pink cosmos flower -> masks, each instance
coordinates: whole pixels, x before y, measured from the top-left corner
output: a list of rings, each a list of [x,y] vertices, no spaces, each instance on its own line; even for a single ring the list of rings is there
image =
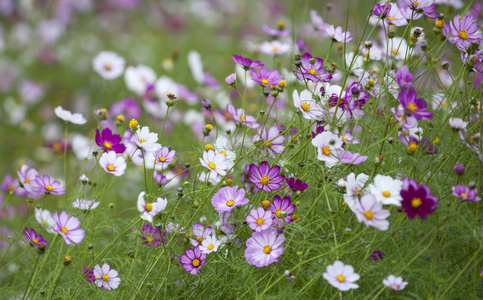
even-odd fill
[[[274,221],[274,216],[272,212],[269,210],[265,210],[261,207],[257,207],[259,208],[253,209],[251,210],[249,214],[246,218],[246,220],[250,228],[255,231],[258,232],[264,231],[276,223]]]
[[[210,178],[214,178],[218,176],[222,176],[226,175],[226,170],[228,167],[224,154],[220,153],[216,153],[212,150],[208,150],[210,151],[204,151],[203,154],[203,158],[199,159],[203,167],[207,168],[210,172]]]
[[[347,291],[351,289],[356,289],[360,286],[354,283],[360,279],[360,275],[354,272],[354,268],[350,265],[345,265],[340,261],[335,261],[333,265],[328,265],[325,273],[323,273],[323,277],[333,286],[342,291]]]
[[[175,150],[171,150],[167,147],[162,147],[162,148],[158,150],[155,152],[156,162],[156,166],[164,166],[162,167],[169,165],[173,160],[175,156],[176,152]]]
[[[284,241],[284,235],[278,235],[276,230],[272,229],[268,229],[260,232],[253,232],[252,237],[247,240],[246,244],[247,248],[245,254],[248,264],[253,265],[260,267],[268,266],[274,262],[278,262],[279,258],[283,253],[284,248],[282,244]]]
[[[354,153],[354,155],[352,152],[341,149],[342,150],[339,150],[338,156],[340,160],[340,162],[344,164],[355,165],[361,164],[367,160],[368,156],[362,156],[362,155],[358,153]]]
[[[456,45],[461,51],[465,51],[469,47],[472,42],[479,43],[479,41],[483,35],[482,33],[477,33],[478,25],[472,16],[466,15],[462,16],[458,15],[450,22],[450,36],[448,37],[449,41]]]
[[[276,165],[271,168],[267,161],[264,161],[259,164],[258,168],[255,164],[251,164],[249,168],[250,173],[249,176],[249,180],[254,184],[256,188],[261,189],[269,193],[280,188],[281,188],[281,182],[285,179],[285,175],[279,175],[280,170],[280,166]]]
[[[111,268],[106,262],[105,264],[103,264],[102,268],[98,265],[95,266],[93,271],[96,281],[95,280],[96,285],[106,290],[117,289],[121,281],[116,270]]]
[[[85,235],[85,231],[80,228],[81,223],[77,217],[73,216],[69,216],[66,211],[62,211],[59,215],[56,211],[52,217],[55,223],[54,228],[53,226],[53,231],[58,233],[64,238],[64,242],[68,245],[75,244],[79,244],[83,239]]]
[[[262,151],[268,155],[271,154],[278,154],[282,153],[284,149],[284,145],[286,138],[283,134],[282,135],[278,126],[272,126],[267,131],[265,127],[261,132],[259,131],[252,139],[253,143],[263,142],[261,147]]]
[[[379,230],[384,231],[388,229],[389,225],[389,221],[385,220],[390,216],[389,210],[383,209],[383,204],[376,200],[376,197],[370,194],[365,194],[360,200],[360,202],[357,202],[357,205],[354,211],[358,219],[359,223],[364,223],[367,227],[372,226]]]
[[[417,119],[422,120],[429,120],[433,118],[433,113],[426,110],[427,108],[427,102],[422,98],[418,98],[415,90],[411,88],[409,91],[402,90],[399,94],[399,100],[401,104],[405,110],[407,112],[413,116]]]
[[[292,71],[299,81],[309,80],[315,82],[329,82],[332,78],[332,74],[323,68],[323,60],[317,57],[313,57],[310,53],[305,53],[301,56],[300,63],[300,67],[298,67],[297,71]]]
[[[59,181],[55,181],[51,182],[51,178],[47,175],[43,175],[41,178],[38,174],[35,177],[35,182],[37,186],[33,188],[37,191],[43,192],[47,194],[53,194],[58,195],[65,194],[66,190],[66,188],[62,188],[60,187],[61,183]]]
[[[160,243],[165,243],[166,241],[165,236],[166,238],[166,233],[155,228],[148,224],[144,224],[142,229],[141,232],[141,237],[140,237],[143,241],[144,244],[150,246],[154,248],[160,247]],[[162,239],[161,241],[161,237],[163,237]]]
[[[408,282],[403,281],[403,278],[401,277],[397,277],[393,275],[389,275],[388,278],[387,278],[382,281],[384,285],[392,289],[393,290],[400,290],[404,289]]]
[[[227,211],[232,212],[234,207],[239,207],[244,205],[248,203],[249,199],[245,198],[245,190],[243,189],[237,190],[238,186],[228,187],[221,188],[213,197],[211,202],[217,212],[220,213]]]
[[[335,29],[334,25],[330,25],[326,27],[326,31],[328,35],[332,38],[333,41],[341,43],[346,43],[352,40],[351,34],[347,31],[343,31],[343,27],[339,26]]]
[[[259,61],[252,61],[252,60],[248,58],[244,58],[243,56],[239,55],[232,55],[233,60],[246,70],[253,69],[261,68],[264,65]]]
[[[474,202],[478,202],[482,199],[478,196],[478,191],[477,189],[473,189],[473,190],[466,186],[462,185],[457,185],[453,187],[452,186],[453,196],[454,196],[464,201]]]
[[[291,203],[291,199],[288,195],[282,198],[278,195],[275,195],[271,204],[270,205],[269,209],[273,214],[279,224],[279,229],[283,229],[283,223],[289,223],[293,222],[293,217],[289,214],[291,214],[295,211],[296,207],[295,205]]]
[[[25,228],[24,231],[24,235],[27,240],[34,246],[37,248],[42,244],[45,249],[45,246],[50,245],[48,244],[50,243],[43,239],[42,235],[38,235],[35,231],[34,229],[29,229]]]
[[[241,108],[235,109],[234,105],[231,103],[229,103],[226,108],[226,110],[231,116],[235,122],[240,122],[241,125],[246,125],[248,128],[257,129],[261,126],[260,125],[257,121],[256,118],[250,115],[246,114],[244,110]]]
[[[201,252],[199,247],[197,246],[192,249],[190,248],[185,250],[185,254],[180,257],[180,261],[182,265],[183,268],[188,272],[193,275],[196,275],[199,271],[205,264],[207,254]]]
[[[276,86],[278,85],[281,79],[280,76],[280,72],[277,70],[270,71],[267,67],[262,67],[258,72],[254,70],[251,70],[251,72],[252,80],[265,87],[271,88],[270,87],[271,85]]]
[[[200,223],[197,222],[193,224],[192,229],[193,238],[190,239],[191,244],[194,246],[199,246],[200,243],[209,236],[210,236],[213,231],[213,227],[209,226],[205,227]]]

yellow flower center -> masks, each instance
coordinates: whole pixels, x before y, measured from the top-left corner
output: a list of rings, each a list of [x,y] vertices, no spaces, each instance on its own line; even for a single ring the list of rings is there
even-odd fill
[[[61,230],[64,234],[67,234],[68,232],[68,230],[64,227],[62,227]]]
[[[341,139],[343,140],[341,141],[347,141],[348,139],[347,138],[343,136]]]
[[[202,236],[200,236],[196,238],[197,241],[201,243],[204,239]]]
[[[102,277],[103,280],[105,281],[109,281],[110,278],[109,277],[107,274],[104,274]]]
[[[439,28],[443,28],[444,25],[442,20],[438,20],[435,24],[435,27]]]
[[[153,206],[151,203],[147,203],[145,206],[145,210],[149,212],[152,210]]]
[[[412,102],[407,105],[407,109],[408,109],[412,112],[414,112],[418,109],[414,102]]]
[[[211,161],[208,165],[211,169],[215,169],[216,167],[217,166],[213,163]]]
[[[310,108],[310,104],[306,103],[303,103],[301,106],[301,107],[304,111],[308,111]]]
[[[417,1],[413,1],[412,3],[411,1],[411,5],[415,8],[416,8],[420,5],[419,4]]]
[[[234,205],[235,201],[231,199],[230,200],[226,202],[226,205],[230,207]]]
[[[219,153],[222,153],[226,158],[227,155],[225,150],[220,150]]]
[[[286,87],[287,84],[285,80],[281,80],[278,85],[281,87]]]
[[[397,290],[398,288],[399,290],[399,286],[397,284],[393,284],[393,288]]]
[[[393,49],[392,53],[394,54],[392,55],[396,55],[395,56],[399,54],[399,51],[397,49]]]
[[[315,75],[316,73],[316,71],[314,69],[310,68],[307,72],[312,75]]]
[[[468,39],[468,35],[466,31],[460,31],[458,34],[459,37],[464,40]]]
[[[211,243],[207,248],[208,250],[212,250],[214,247],[213,243],[212,245]]]
[[[264,224],[264,220],[261,218],[257,218],[256,220],[256,224],[259,226],[263,224]]]
[[[272,50],[274,53],[278,52],[278,47],[274,46],[273,45]]]
[[[382,195],[386,198],[390,197],[391,196],[390,192],[386,191],[382,192]]]
[[[151,236],[147,236],[149,237],[146,237],[146,240],[149,242],[153,242],[154,240],[155,239]]]
[[[112,147],[110,143],[106,141],[107,142],[103,142],[105,143],[103,144],[106,149],[111,149]]]
[[[280,218],[280,213],[283,211],[281,209],[277,209],[275,213],[276,217]]]
[[[271,141],[266,141],[265,145],[268,149],[271,145]]]
[[[467,193],[463,193],[462,192],[461,197],[464,198],[468,197],[468,194]]]
[[[339,277],[338,275],[336,279],[340,282],[345,282],[345,277],[343,275],[339,275]]]
[[[267,84],[270,82],[266,79],[261,79],[261,83],[263,84]]]
[[[113,165],[109,164],[109,166],[108,164],[106,168],[110,171],[111,171],[111,172],[115,170],[115,167]]]
[[[29,184],[30,182],[31,181],[27,178],[26,177],[24,183],[25,183]]]
[[[272,249],[271,247],[267,245],[267,247],[266,245],[263,249],[263,252],[267,254],[270,254]]]
[[[166,160],[166,158],[164,157],[160,157],[159,160],[161,162],[165,162]]]
[[[372,220],[374,216],[374,213],[372,211],[368,210],[369,211],[364,212],[364,215],[367,219]]]
[[[445,101],[444,101],[441,103],[441,107],[442,105],[445,109],[448,105],[449,104]]]
[[[411,143],[408,147],[408,151],[412,153],[416,152],[418,149],[418,145],[414,143]]]
[[[269,182],[269,176],[266,175],[264,176],[260,179],[260,183],[263,185],[267,185]]]
[[[388,16],[387,19],[391,21],[394,21],[396,19],[390,16]]]
[[[200,260],[199,259],[195,259],[192,261],[192,265],[195,267],[199,266],[200,264]]]
[[[363,191],[359,189],[358,189],[354,191],[354,195],[356,195],[356,196],[364,193],[363,192]]]
[[[414,198],[413,200],[412,198],[411,204],[412,208],[416,208],[415,209],[422,205],[422,202],[420,198]]]
[[[370,86],[374,86],[375,84],[374,80],[370,79],[369,78],[368,83]]]
[[[104,68],[106,71],[110,71],[112,68],[113,67],[109,64],[105,64],[104,67]]]
[[[52,191],[53,191],[53,187],[51,185],[47,185],[45,188],[47,189],[45,190]]]
[[[327,156],[331,154],[331,151],[329,147],[327,146],[323,147],[322,150],[323,154]]]
[[[38,244],[38,240],[34,238],[33,237],[32,241],[34,244]]]

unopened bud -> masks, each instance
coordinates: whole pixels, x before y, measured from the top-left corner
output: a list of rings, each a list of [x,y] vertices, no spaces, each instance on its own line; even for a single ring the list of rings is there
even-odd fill
[[[137,129],[139,125],[138,121],[136,119],[132,119],[129,124],[129,126],[133,131]]]
[[[372,48],[373,44],[373,42],[369,40],[364,42],[364,47],[368,49]]]
[[[211,103],[209,99],[205,99],[201,101],[202,105],[205,109],[210,110],[211,108]]]
[[[63,260],[63,264],[66,266],[70,265],[72,263],[72,259],[71,256],[65,256]]]
[[[96,115],[99,120],[103,120],[107,119],[108,115],[108,113],[107,109],[103,108],[101,109],[100,109],[96,111]]]

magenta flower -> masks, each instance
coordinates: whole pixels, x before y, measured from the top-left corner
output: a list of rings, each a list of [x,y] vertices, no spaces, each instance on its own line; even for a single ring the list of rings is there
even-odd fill
[[[53,229],[53,231],[58,233],[64,238],[64,242],[68,245],[75,244],[79,244],[83,239],[85,235],[85,231],[79,227],[81,223],[77,217],[73,216],[69,216],[66,211],[62,211],[59,215],[56,211],[52,217],[55,223]]]
[[[426,111],[427,107],[427,102],[422,98],[418,98],[415,90],[411,88],[409,91],[402,90],[399,94],[399,100],[401,104],[405,110],[407,112],[413,116],[417,119],[422,120],[430,120],[433,116],[433,112]]]
[[[418,216],[422,219],[425,219],[428,214],[432,214],[436,208],[439,200],[436,196],[432,195],[430,190],[428,186],[424,185],[418,185],[416,180],[405,177],[403,180],[402,188],[400,194],[403,199],[401,203],[402,204],[402,208],[406,211],[408,218],[412,219],[416,216]]]
[[[37,187],[33,188],[39,192],[43,192],[47,194],[53,194],[58,195],[65,194],[66,190],[66,188],[62,188],[60,187],[61,183],[59,181],[55,181],[51,182],[51,178],[47,175],[43,175],[43,178],[36,174],[35,181],[35,185],[36,183]]]
[[[274,216],[272,212],[269,210],[265,210],[261,207],[257,207],[259,208],[253,209],[251,210],[249,214],[246,218],[246,221],[251,229],[257,232],[260,232],[265,230],[275,224],[274,220]]]
[[[94,267],[89,268],[85,267],[82,269],[84,270],[84,274],[86,278],[86,281],[90,283],[95,283],[96,279],[94,275]]]
[[[270,205],[269,209],[274,215],[277,219],[279,223],[279,225],[283,226],[282,223],[289,223],[293,222],[293,217],[289,215],[291,214],[295,211],[296,207],[294,204],[291,204],[291,199],[289,196],[285,196],[282,200],[281,196],[275,195],[271,204]],[[282,227],[278,229],[283,229]]]
[[[450,23],[450,36],[448,37],[449,41],[456,45],[461,51],[465,51],[469,47],[472,42],[478,43],[483,34],[477,33],[478,25],[472,16],[466,15],[462,16],[460,20],[460,15],[456,15]]]
[[[156,158],[156,166],[164,166],[162,167],[169,165],[173,160],[175,156],[176,152],[175,150],[171,150],[167,147],[162,147],[154,153]]]
[[[396,81],[399,86],[401,86],[401,88],[411,88],[413,84],[412,82],[413,78],[413,76],[409,71],[408,67],[406,66],[402,66],[398,71],[396,74]]]
[[[375,251],[369,256],[374,260],[378,260],[383,259],[383,257],[384,253],[380,251]]]
[[[213,197],[211,202],[217,212],[220,213],[227,211],[232,212],[234,207],[239,207],[244,205],[248,203],[249,199],[245,198],[245,190],[243,189],[237,190],[238,186],[228,187],[221,188]]]
[[[24,235],[27,240],[34,246],[38,249],[39,245],[43,245],[44,249],[50,243],[43,239],[42,235],[38,235],[34,229],[29,229],[25,228],[24,231]]]
[[[361,164],[367,160],[368,156],[362,156],[362,155],[358,153],[354,153],[354,154],[349,151],[343,150],[345,149],[340,149],[338,155],[340,162],[344,164],[355,165]]]
[[[140,237],[143,241],[144,244],[152,247],[155,248],[159,247],[160,244],[166,242],[165,238],[167,234],[161,231],[160,231],[148,224],[144,224],[142,229],[141,232],[141,237]]]
[[[249,168],[250,173],[249,176],[249,180],[254,184],[256,188],[261,189],[269,193],[280,188],[281,188],[281,182],[285,179],[285,175],[279,175],[280,170],[280,166],[276,165],[271,168],[267,161],[264,161],[259,164],[258,168],[255,164],[251,164]]]
[[[267,130],[263,128],[262,132],[259,131],[251,140],[255,143],[262,142],[262,148],[261,146],[262,151],[266,153],[267,155],[272,154],[276,155],[282,153],[284,149],[284,145],[286,138],[283,134],[280,134],[280,130],[278,126],[272,126]]]
[[[180,261],[184,269],[188,272],[193,275],[196,275],[203,266],[204,266],[206,259],[207,254],[201,252],[198,246],[197,246],[192,249],[191,248],[187,249],[186,248],[185,254],[180,257]]]
[[[252,70],[251,71],[252,80],[265,87],[271,88],[270,87],[271,85],[276,86],[278,85],[281,79],[280,76],[280,72],[277,70],[270,71],[269,69],[265,67],[261,67],[259,71],[259,72]]]
[[[210,226],[205,227],[200,223],[197,222],[193,224],[192,229],[193,238],[190,239],[192,245],[194,246],[198,246],[204,240],[213,233],[213,228]]]
[[[300,179],[296,179],[293,177],[289,178],[288,178],[285,180],[289,187],[291,189],[294,191],[302,191],[306,189],[307,189],[308,185],[309,184],[305,183]]]
[[[283,253],[284,247],[281,245],[284,241],[284,236],[277,234],[276,230],[270,229],[259,232],[253,232],[252,237],[248,239],[246,243],[247,249],[245,250],[245,254],[248,264],[253,265],[260,267],[268,266],[274,262],[278,262],[279,258]]]
[[[246,70],[253,69],[257,69],[262,67],[264,65],[259,61],[252,61],[252,60],[248,58],[244,58],[243,56],[239,55],[232,55],[233,60]]]
[[[315,82],[322,82],[320,81],[329,82],[332,78],[332,74],[324,69],[323,64],[323,59],[316,57],[314,59],[310,53],[304,53],[301,58],[300,62],[301,64],[297,71],[293,72],[297,79],[301,81],[308,80]]]
[[[104,129],[103,130],[101,134],[97,128],[96,132],[95,141],[98,146],[103,148],[106,152],[113,151],[117,153],[122,153],[126,150],[126,146],[125,145],[121,143],[122,137],[118,134],[113,134],[111,130],[112,129],[106,128]]]
[[[481,198],[477,195],[478,193],[477,189],[472,190],[468,187],[463,185],[457,185],[453,187],[452,186],[453,196],[460,198],[462,201],[477,202],[481,200]]]

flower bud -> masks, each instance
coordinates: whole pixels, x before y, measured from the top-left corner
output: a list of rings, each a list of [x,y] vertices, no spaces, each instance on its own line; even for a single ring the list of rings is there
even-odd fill
[[[211,103],[209,99],[205,99],[201,101],[202,105],[206,110],[210,110],[211,108]]]
[[[132,119],[129,124],[129,127],[134,131],[138,128],[139,124],[137,120],[133,119]]]
[[[456,174],[461,175],[463,174],[465,169],[463,165],[462,164],[458,164],[456,165],[455,165],[453,169]]]
[[[130,250],[127,252],[127,256],[131,258],[133,258],[135,254],[134,251],[135,250]]]
[[[271,204],[270,201],[266,200],[265,200],[261,202],[261,206],[265,209],[268,209]]]
[[[185,163],[184,167],[186,168],[190,168],[191,164],[190,166],[190,163]]]
[[[360,89],[357,87],[353,87],[351,90],[352,95],[356,97],[358,97],[360,94]]]
[[[291,274],[292,273],[288,270],[285,270],[284,273],[285,276],[289,277]]]
[[[103,108],[101,109],[100,109],[96,111],[96,115],[99,120],[103,120],[107,119],[108,115],[108,113],[107,109]]]
[[[114,203],[109,203],[109,208],[113,209],[115,207]]]
[[[301,59],[301,54],[300,53],[296,53],[294,56],[294,60],[296,61],[300,61]]]
[[[125,122],[125,118],[124,115],[120,114],[117,117],[116,115],[116,120],[115,122],[117,126],[119,126]]]
[[[72,260],[71,256],[65,256],[63,260],[63,264],[66,266],[70,265],[72,261]]]
[[[234,85],[235,87],[237,76],[236,78],[236,73],[233,73],[229,75],[225,78],[226,85],[227,84],[233,87]]]
[[[470,181],[472,182],[469,182],[468,186],[470,189],[474,189],[476,187],[476,183],[474,181]]]
[[[205,151],[215,150],[214,149],[213,145],[209,144],[205,145],[205,149],[204,147]]]
[[[364,42],[364,47],[368,49],[372,48],[373,44],[373,42],[369,40]]]
[[[87,248],[90,250],[92,250],[93,249],[93,245],[92,244],[88,244]]]

